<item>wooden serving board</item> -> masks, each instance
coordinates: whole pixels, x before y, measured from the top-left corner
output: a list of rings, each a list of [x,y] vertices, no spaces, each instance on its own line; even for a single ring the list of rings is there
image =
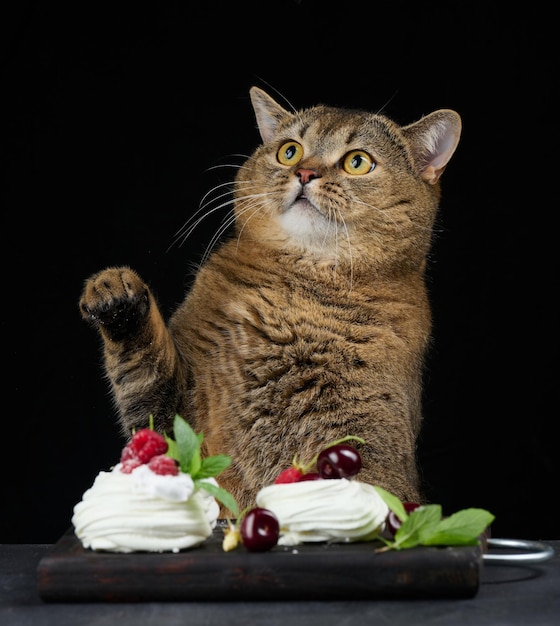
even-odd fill
[[[337,600],[391,598],[470,598],[477,594],[483,560],[482,547],[421,547],[378,554],[374,550],[382,544],[377,542],[342,544],[306,544],[291,548],[277,546],[269,552],[250,553],[242,545],[227,553],[222,550],[223,529],[220,525],[202,546],[175,553],[143,553],[121,554],[97,552],[84,549],[72,530],[68,531],[39,563],[37,573],[40,596],[46,602],[236,601],[267,600]]]

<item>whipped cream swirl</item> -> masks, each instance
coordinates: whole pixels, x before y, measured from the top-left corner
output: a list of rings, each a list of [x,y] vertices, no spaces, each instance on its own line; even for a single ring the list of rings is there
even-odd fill
[[[277,545],[291,546],[306,542],[332,542],[336,543],[372,540],[380,534],[384,527],[386,518],[389,512],[387,505],[371,484],[345,479],[323,479],[271,485],[261,488],[256,497],[257,506],[271,510],[278,518],[280,526],[280,537]]]
[[[74,506],[72,521],[76,535],[85,547],[94,550],[126,553],[139,551],[160,552],[174,552],[200,544],[211,535],[219,513],[219,506],[214,497],[201,489],[196,489],[190,475],[181,472],[176,476],[155,474],[145,465],[141,465],[129,474],[121,472],[119,463],[109,472],[102,471],[96,477],[92,486],[84,492],[82,500]],[[210,482],[216,484],[215,479],[206,479]]]

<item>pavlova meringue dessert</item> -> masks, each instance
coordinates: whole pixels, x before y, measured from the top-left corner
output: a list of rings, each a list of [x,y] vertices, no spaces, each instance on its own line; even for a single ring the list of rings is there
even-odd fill
[[[250,551],[264,551],[276,546],[295,546],[305,543],[341,543],[370,541],[380,538],[385,529],[390,511],[385,499],[373,485],[355,479],[361,467],[361,458],[357,449],[345,442],[352,440],[364,443],[362,438],[347,436],[328,445],[307,464],[299,463],[295,456],[291,467],[285,469],[277,476],[273,484],[263,487],[257,492],[254,507],[244,511],[236,524],[231,523],[224,531],[223,549],[228,552],[241,543]]]
[[[261,489],[256,496],[256,505],[274,513],[278,520],[280,533],[277,545],[292,546],[308,542],[344,542],[369,541],[377,538],[383,529],[389,510],[387,505],[372,485],[355,480],[336,478],[299,481],[290,483],[269,485]]]
[[[175,440],[167,439],[151,429],[142,429],[135,433],[122,452],[120,462],[109,471],[100,471],[92,486],[83,493],[82,500],[74,506],[72,521],[76,535],[84,547],[92,550],[129,553],[138,551],[157,552],[176,552],[199,545],[211,535],[216,524],[220,508],[215,496],[224,497],[231,506],[235,506],[228,494],[219,488],[212,474],[217,474],[232,461],[227,457],[219,455],[201,461],[199,456],[195,461],[193,474],[183,470],[192,466],[193,456],[199,453],[200,443],[185,421],[176,416]],[[188,458],[183,454],[181,444],[185,438],[189,439]],[[175,457],[167,455],[169,450]]]
[[[156,552],[170,551],[174,552],[200,544],[212,533],[220,509],[214,498],[202,490],[195,491],[194,483],[189,475],[181,473],[175,476],[155,474],[147,465],[138,466],[129,474],[123,473],[120,462],[109,472],[102,471],[98,474],[91,488],[86,490],[81,501],[75,506],[72,521],[76,534],[84,547],[96,550],[119,552],[145,551]]]

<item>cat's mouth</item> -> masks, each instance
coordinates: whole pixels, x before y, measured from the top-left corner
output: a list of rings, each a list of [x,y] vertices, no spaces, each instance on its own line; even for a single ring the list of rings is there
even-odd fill
[[[317,206],[316,206],[303,194],[296,198],[291,207],[294,208],[305,211],[310,210],[317,212],[322,215],[322,213]]]

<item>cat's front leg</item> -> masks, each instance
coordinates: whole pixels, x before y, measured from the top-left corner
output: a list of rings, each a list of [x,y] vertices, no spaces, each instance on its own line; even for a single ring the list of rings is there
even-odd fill
[[[106,373],[109,379],[119,412],[123,428],[128,433],[133,429],[147,426],[152,414],[156,429],[170,431],[174,414],[183,412],[185,392],[176,349],[151,290],[135,271],[125,266],[104,269],[86,280],[79,304],[82,316],[98,330],[103,340]]]

